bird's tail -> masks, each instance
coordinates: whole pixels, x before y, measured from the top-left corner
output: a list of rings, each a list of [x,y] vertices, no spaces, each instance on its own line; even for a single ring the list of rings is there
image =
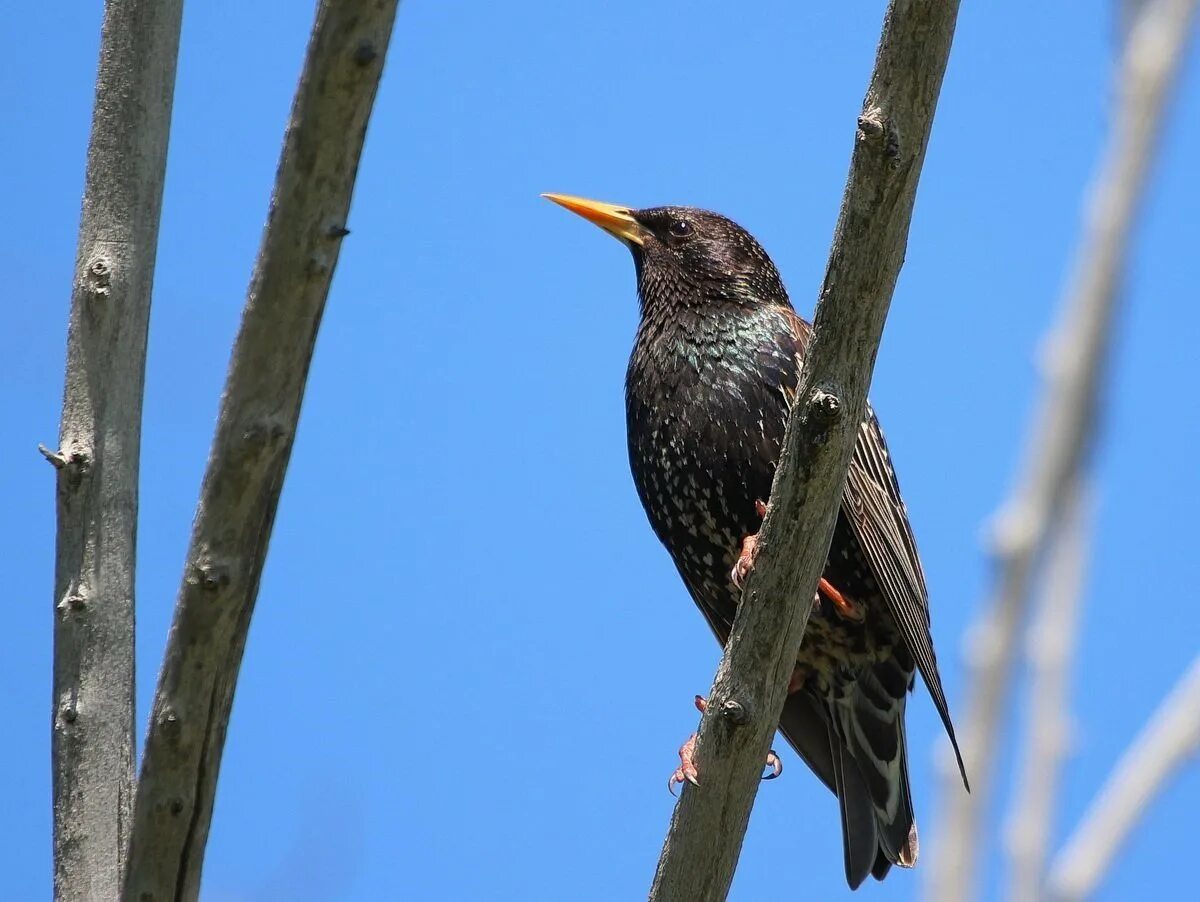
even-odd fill
[[[888,691],[874,672],[863,673],[841,698],[821,700],[803,691],[792,694],[786,704],[779,726],[799,754],[838,797],[841,813],[846,879],[853,890],[870,874],[881,881],[893,864],[911,868],[917,860],[918,844],[909,784],[904,719],[904,689],[898,695]]]
[[[877,832],[877,852],[867,860],[868,850],[846,850],[847,879],[861,881],[868,871],[878,879],[883,879],[892,864],[908,868],[915,866],[918,852],[918,843],[909,782],[905,728],[906,680],[892,678],[899,675],[879,672],[893,669],[889,661],[858,676],[850,691],[829,703],[833,727],[830,744],[840,751],[839,790],[844,819],[851,805],[865,812],[869,806]]]

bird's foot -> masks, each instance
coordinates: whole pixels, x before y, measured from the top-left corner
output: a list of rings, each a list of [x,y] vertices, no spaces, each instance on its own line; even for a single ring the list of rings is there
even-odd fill
[[[758,537],[757,533],[745,537],[742,542],[739,556],[730,574],[730,578],[735,588],[740,591],[743,587],[745,579],[749,573],[753,569]]]
[[[834,587],[823,576],[818,583],[818,595],[830,601],[837,615],[846,620],[861,623],[865,618],[865,612],[861,604],[847,597]]]
[[[675,795],[675,786],[688,782],[695,786],[699,785],[697,769],[694,762],[694,753],[697,736],[694,732],[679,750],[680,765],[671,775],[668,782],[668,788],[672,795]]]
[[[738,590],[742,589],[746,577],[753,568],[756,554],[758,536],[756,532],[743,538],[738,558],[731,572],[730,577],[733,584]],[[755,508],[760,519],[765,518],[767,511],[767,506],[762,500],[755,500]]]
[[[668,790],[675,796],[675,786],[687,782],[699,787],[698,772],[694,759],[697,734],[693,733],[679,749],[680,766],[671,775],[668,782]],[[774,750],[769,750],[765,765],[771,769],[770,773],[762,777],[763,780],[771,780],[780,776],[783,768],[782,761]],[[694,701],[696,708],[703,714],[707,709],[707,700],[702,696],[696,695]]]
[[[778,778],[782,773],[783,768],[782,761],[774,750],[768,750],[766,761],[766,766],[770,768],[771,772],[763,776],[761,780],[772,780]]]

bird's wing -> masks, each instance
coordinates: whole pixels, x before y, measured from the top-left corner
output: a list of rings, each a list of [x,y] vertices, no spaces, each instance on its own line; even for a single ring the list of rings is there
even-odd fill
[[[860,425],[842,499],[842,510],[878,584],[887,607],[926,684],[952,744],[965,786],[967,779],[937,667],[929,626],[928,592],[915,541],[883,434],[873,410],[868,403],[865,417]],[[811,335],[811,327],[787,307],[799,361],[803,361]]]
[[[842,508],[880,589],[886,606],[896,625],[926,684],[953,746],[965,786],[967,780],[939,674],[931,638],[927,588],[915,541],[883,434],[873,410],[868,403],[865,417],[860,425],[842,499]]]

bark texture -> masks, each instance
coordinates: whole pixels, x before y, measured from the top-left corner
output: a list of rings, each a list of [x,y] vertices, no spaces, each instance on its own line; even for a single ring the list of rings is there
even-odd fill
[[[58,452],[40,449],[57,470],[57,507],[52,724],[52,759],[55,899],[65,902],[117,898],[120,888],[132,808],[134,769],[134,589],[140,436],[147,335],[181,20],[179,0],[108,0],[105,11],[68,332],[66,382]]]
[[[758,546],[758,554],[700,726],[696,749],[701,786],[686,786],[674,813],[650,893],[651,902],[692,902],[725,899],[731,883],[765,759],[782,710],[786,690],[831,539],[836,513],[886,316],[903,259],[917,187],[950,48],[959,4],[954,0],[892,0],[887,9],[872,77],[858,122],[850,171],[815,319],[815,335],[808,354]]]
[[[155,695],[136,800],[125,899],[134,902],[196,899],[234,691],[275,514],[294,438],[313,347],[343,238],[358,164],[398,5],[397,0],[324,0],[320,4],[289,123],[267,223],[224,390],[215,437],[202,488],[180,592]]]

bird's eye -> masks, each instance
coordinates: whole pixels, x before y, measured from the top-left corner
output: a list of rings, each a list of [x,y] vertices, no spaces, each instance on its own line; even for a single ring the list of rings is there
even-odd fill
[[[680,219],[672,221],[669,228],[670,233],[674,236],[679,237],[685,237],[691,234],[692,229],[690,222]]]

